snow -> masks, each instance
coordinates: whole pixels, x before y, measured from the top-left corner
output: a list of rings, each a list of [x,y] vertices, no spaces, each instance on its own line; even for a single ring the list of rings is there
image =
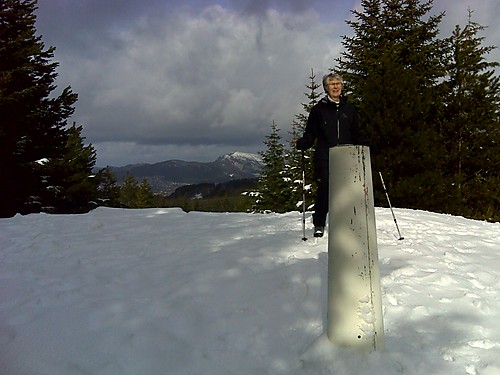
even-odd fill
[[[390,209],[376,208],[385,333],[385,350],[366,354],[333,346],[325,336],[326,316],[327,239],[302,241],[302,214],[185,213],[179,209],[131,210],[100,208],[85,215],[58,215],[36,214],[0,220],[0,375],[165,374],[188,375],[271,374],[360,375],[431,374],[500,375],[500,224],[475,221],[453,216],[403,209],[394,209],[404,240],[399,241]],[[308,236],[312,229],[308,219]]]
[[[49,161],[50,160],[46,158],[42,158],[40,159],[35,161],[35,163],[39,164],[40,165],[44,165],[48,163]]]
[[[259,154],[250,153],[238,152],[234,152],[223,156],[224,159],[239,159],[243,161],[247,161],[259,163],[262,163],[262,159]]]

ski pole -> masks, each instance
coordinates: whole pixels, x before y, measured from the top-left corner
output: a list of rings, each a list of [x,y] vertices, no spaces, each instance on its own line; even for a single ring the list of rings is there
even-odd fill
[[[302,240],[306,242],[307,238],[305,232],[306,211],[306,205],[305,192],[306,188],[305,183],[305,165],[304,156],[304,152],[302,149],[301,154],[301,158],[302,178],[302,225],[303,235]]]
[[[402,237],[399,229],[395,215],[391,204],[387,190],[382,176],[381,172],[379,171],[380,178],[382,183],[385,194],[394,220],[399,236],[399,240],[403,240],[405,238],[403,237]]]

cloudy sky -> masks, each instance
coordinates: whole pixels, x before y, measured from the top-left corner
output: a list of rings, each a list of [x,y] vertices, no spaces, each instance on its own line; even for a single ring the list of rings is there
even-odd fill
[[[353,35],[345,20],[351,17],[351,9],[359,9],[361,0],[47,0],[38,0],[37,29],[46,46],[56,46],[55,60],[60,62],[57,94],[68,85],[80,96],[72,120],[83,125],[86,142],[94,144],[98,155],[97,166],[145,162],[150,163],[172,159],[196,161],[212,161],[221,155],[235,151],[256,152],[265,149],[263,142],[274,120],[286,137],[294,116],[302,111],[301,103],[307,101],[304,95],[312,68],[319,78],[331,68],[342,50],[341,35]],[[435,0],[432,15],[446,10],[446,16],[440,28],[444,36],[449,36],[455,24],[465,25],[469,5],[474,12],[474,20],[489,27],[483,34],[488,45],[500,45],[499,0]],[[499,53],[497,49],[488,59],[499,62]]]

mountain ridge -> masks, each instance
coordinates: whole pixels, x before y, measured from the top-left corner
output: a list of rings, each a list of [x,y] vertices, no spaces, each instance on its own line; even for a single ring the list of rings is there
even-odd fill
[[[184,161],[177,159],[168,160],[150,164],[146,163],[131,164],[120,167],[109,166],[110,170],[114,173],[119,183],[123,180],[126,175],[130,174],[139,180],[146,178],[155,193],[160,193],[168,195],[175,191],[179,186],[201,184],[208,183],[217,184],[240,179],[254,179],[258,177],[262,168],[262,161],[259,155],[256,154],[237,152],[223,155],[211,162]]]

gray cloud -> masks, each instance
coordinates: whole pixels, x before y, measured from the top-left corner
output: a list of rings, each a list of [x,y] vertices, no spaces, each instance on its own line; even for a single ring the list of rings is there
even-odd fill
[[[127,28],[118,29],[111,35],[108,29],[103,46],[96,35],[94,43],[86,43],[87,50],[79,54],[63,52],[57,56],[61,60],[60,77],[80,95],[75,118],[84,124],[86,138],[96,145],[107,141],[109,151],[113,143],[124,145],[206,146],[217,145],[233,149],[249,146],[260,149],[274,119],[283,128],[289,127],[294,115],[301,110],[300,102],[306,98],[302,95],[311,66],[325,71],[336,55],[322,43],[329,36],[319,25],[319,18],[311,12],[298,15],[269,11],[265,18],[246,17],[216,5],[208,7],[195,17],[189,12],[180,10],[167,14],[140,17]],[[312,34],[317,36],[315,40],[310,40]]]
[[[347,12],[359,2],[346,0],[335,2],[335,7],[328,1],[291,1],[285,3],[271,0],[263,1],[232,0],[213,5],[200,1],[123,0],[119,1],[85,0],[53,0],[39,3],[38,28],[46,44],[57,46],[55,59],[60,61],[58,85],[60,89],[70,84],[79,95],[74,120],[84,125],[84,135],[98,150],[98,163],[118,165],[135,162],[152,162],[176,158],[180,159],[209,161],[224,153],[234,151],[254,152],[262,150],[264,137],[268,134],[273,119],[286,134],[295,115],[301,112],[311,67],[320,76],[332,67],[341,50],[341,35],[351,33],[343,21]],[[487,24],[498,11],[493,6],[494,1],[485,0],[477,13],[486,18],[477,21]],[[323,14],[327,7],[338,18],[330,19]],[[449,0],[441,0],[434,3],[449,3]],[[316,5],[319,12],[308,8]]]

